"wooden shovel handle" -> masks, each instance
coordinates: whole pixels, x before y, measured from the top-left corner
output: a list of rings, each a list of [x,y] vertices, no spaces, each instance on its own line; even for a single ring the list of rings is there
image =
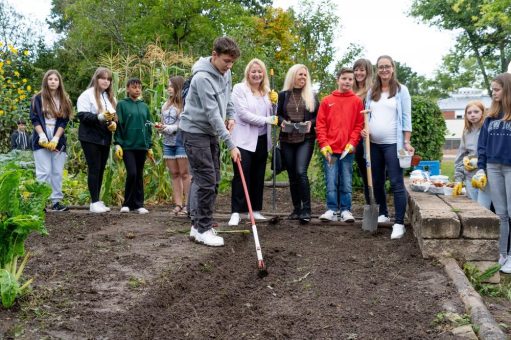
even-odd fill
[[[364,110],[364,119],[365,125],[364,127],[366,131],[367,135],[364,140],[365,144],[365,151],[366,163],[367,175],[368,187],[373,187],[372,175],[371,164],[370,147],[369,126],[369,112],[366,110]]]

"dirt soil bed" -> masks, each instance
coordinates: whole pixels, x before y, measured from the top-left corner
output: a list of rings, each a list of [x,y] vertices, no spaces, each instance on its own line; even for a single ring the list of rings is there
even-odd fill
[[[257,275],[256,258],[252,235],[224,234],[226,246],[222,248],[209,248],[188,241],[189,224],[186,219],[170,218],[170,207],[150,207],[150,215],[122,214],[115,212],[95,216],[84,210],[47,214],[48,237],[32,236],[27,245],[33,255],[26,270],[27,276],[34,277],[33,292],[8,311],[0,309],[0,338],[49,339],[185,339],[427,339],[450,338],[449,333],[436,326],[433,321],[439,312],[452,311],[463,314],[463,306],[440,265],[422,259],[411,231],[398,241],[389,240],[390,229],[382,229],[374,236],[361,232],[359,220],[353,225],[314,224],[302,226],[294,222],[281,220],[277,225],[258,224],[261,244],[269,275],[261,280]],[[279,189],[279,212],[288,212],[287,189]],[[229,196],[219,198],[218,211],[229,211]],[[361,206],[354,210],[357,217],[362,217]],[[321,213],[322,205],[316,204],[314,212]],[[269,203],[271,190],[266,190]]]

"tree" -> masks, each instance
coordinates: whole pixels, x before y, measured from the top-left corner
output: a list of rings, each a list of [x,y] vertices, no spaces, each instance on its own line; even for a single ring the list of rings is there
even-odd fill
[[[496,73],[502,72],[507,69],[507,65],[510,59],[510,41],[511,25],[503,13],[505,11],[509,12],[509,0],[414,0],[410,13],[413,17],[418,17],[423,21],[441,28],[451,30],[461,30],[458,40],[458,49],[466,50],[476,61],[486,88],[490,91],[490,77],[489,72]],[[500,60],[500,68],[488,70],[485,60],[497,58]]]

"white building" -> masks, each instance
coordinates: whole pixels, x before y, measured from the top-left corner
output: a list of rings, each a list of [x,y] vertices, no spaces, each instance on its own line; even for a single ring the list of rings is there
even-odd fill
[[[489,108],[491,104],[491,97],[487,95],[485,90],[470,88],[461,88],[451,94],[448,98],[439,100],[438,104],[444,116],[447,128],[446,139],[444,146],[444,149],[458,149],[464,125],[464,113],[466,105],[471,101],[477,100],[482,101],[485,107]]]

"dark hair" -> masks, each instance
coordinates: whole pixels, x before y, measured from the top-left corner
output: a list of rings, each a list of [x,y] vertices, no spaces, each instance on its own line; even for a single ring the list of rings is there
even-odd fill
[[[234,58],[238,58],[239,57],[241,53],[238,46],[234,40],[231,38],[226,36],[224,37],[219,37],[214,41],[214,45],[213,49],[218,55],[223,54],[227,54]]]
[[[26,125],[26,124],[25,120],[21,119],[17,121],[17,125],[22,125],[20,124]]]
[[[127,87],[131,86],[132,85],[142,85],[142,83],[140,79],[135,77],[134,77],[132,78],[131,78],[127,81],[126,86]]]
[[[339,79],[340,76],[346,73],[352,73],[352,74],[354,73],[353,69],[347,67],[343,67],[338,71],[337,71],[336,75],[336,79]]]

